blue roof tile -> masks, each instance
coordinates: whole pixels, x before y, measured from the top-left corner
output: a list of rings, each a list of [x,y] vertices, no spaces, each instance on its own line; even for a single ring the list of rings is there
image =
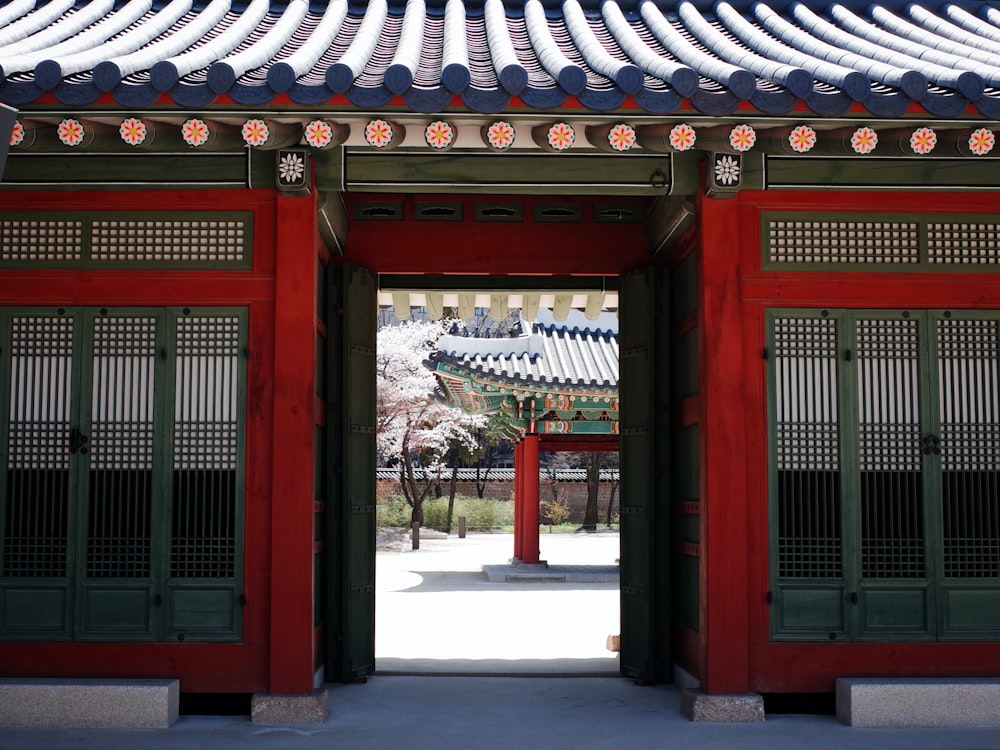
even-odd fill
[[[288,0],[174,0],[161,4],[146,0],[10,0],[0,5],[0,99],[19,105],[29,104],[51,91],[64,104],[86,105],[107,92],[122,106],[145,106],[165,94],[179,107],[207,107],[223,95],[240,104],[267,106],[281,94],[302,105],[319,106],[341,95],[357,107],[381,107],[398,95],[415,112],[434,112],[455,104],[480,113],[501,112],[517,97],[531,108],[556,111],[572,96],[589,110],[606,111],[625,106],[629,95],[640,109],[660,115],[691,108],[708,115],[727,115],[744,103],[764,113],[783,114],[802,104],[820,116],[843,115],[857,102],[878,118],[898,116],[916,102],[934,117],[953,117],[973,106],[990,118],[1000,110],[1000,10],[986,3],[963,7],[939,0],[923,5],[899,3],[756,2],[683,0],[372,0],[367,2]]]

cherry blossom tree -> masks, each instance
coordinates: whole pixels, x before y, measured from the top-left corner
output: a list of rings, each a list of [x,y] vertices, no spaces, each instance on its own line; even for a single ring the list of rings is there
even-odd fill
[[[378,331],[376,364],[377,384],[376,442],[382,464],[396,464],[400,471],[401,488],[405,499],[412,509],[411,518],[412,522],[422,522],[422,506],[435,482],[418,483],[414,471],[415,465],[424,468],[426,476],[439,475],[449,451],[456,447],[471,451],[478,449],[476,431],[487,423],[483,416],[465,414],[461,410],[445,404],[438,391],[436,376],[423,363],[436,347],[438,338],[451,326],[451,321],[425,322],[408,321],[384,327]]]

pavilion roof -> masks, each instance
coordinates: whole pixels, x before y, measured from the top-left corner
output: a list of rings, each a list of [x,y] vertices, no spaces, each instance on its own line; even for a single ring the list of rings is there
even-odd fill
[[[995,120],[1000,114],[1000,7],[988,2],[867,3],[766,0],[754,3],[650,0],[391,0],[308,2],[304,0],[170,0],[8,0],[0,5],[0,100],[15,105],[119,105],[125,107],[285,106],[378,108],[398,105],[423,114],[459,106],[476,113],[573,108],[602,112],[623,108],[661,114],[694,110],[710,116],[731,114],[739,107],[774,115],[805,108],[821,116],[863,115],[889,118],[904,115],[915,105],[935,118],[952,118],[973,113]]]
[[[451,365],[450,372],[463,371],[480,384],[491,381],[497,384],[519,386],[540,390],[574,391],[588,393],[598,392],[617,395],[619,355],[617,331],[535,324],[531,334],[505,338],[479,338],[445,335],[438,341],[438,351],[431,355],[433,365]]]

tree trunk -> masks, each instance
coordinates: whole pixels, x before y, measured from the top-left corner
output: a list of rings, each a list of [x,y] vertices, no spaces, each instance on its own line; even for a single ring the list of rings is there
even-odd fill
[[[458,450],[453,448],[451,451],[451,475],[446,523],[446,533],[451,533],[455,500],[457,490],[458,458]]]
[[[600,469],[603,454],[599,452],[588,453],[587,464],[587,502],[582,529],[589,531],[596,531],[598,520],[598,506],[600,483]]]
[[[613,482],[609,489],[609,499],[607,511],[607,526],[609,527],[613,524],[614,510],[613,512],[615,499],[619,485],[619,482]]]

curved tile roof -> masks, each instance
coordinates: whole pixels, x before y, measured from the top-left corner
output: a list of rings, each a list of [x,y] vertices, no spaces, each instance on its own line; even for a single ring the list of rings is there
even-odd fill
[[[518,384],[554,385],[593,391],[617,391],[619,358],[617,333],[609,331],[574,328],[535,324],[533,334],[510,338],[476,338],[456,336],[442,336],[438,344],[439,349],[431,357],[431,361],[446,362],[483,377]]]
[[[916,103],[932,116],[953,117],[973,108],[990,119],[1000,115],[1000,9],[989,2],[906,4],[827,3],[773,0],[746,3],[673,0],[330,0],[11,0],[0,6],[0,99],[15,105],[31,104],[51,93],[59,103],[82,106],[110,98],[124,107],[171,103],[180,107],[203,107],[216,102],[258,106],[348,104],[362,108],[382,107],[397,97],[413,112],[435,112],[456,104],[481,113],[499,112],[517,101],[541,110],[555,110],[571,99],[594,112],[634,106],[656,115],[692,108],[708,115],[726,115],[744,103],[764,113],[783,114],[802,104],[820,116],[841,116],[858,104],[874,116],[897,117]]]

